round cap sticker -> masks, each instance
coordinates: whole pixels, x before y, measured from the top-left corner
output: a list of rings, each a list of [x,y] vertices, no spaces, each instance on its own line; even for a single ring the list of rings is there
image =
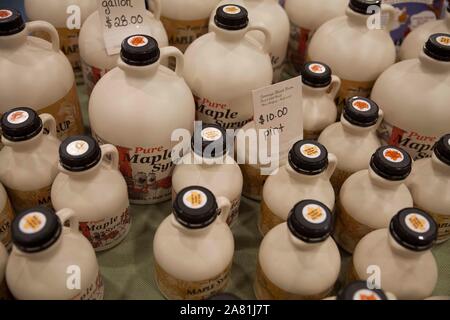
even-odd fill
[[[376,293],[368,289],[361,289],[356,292],[353,297],[353,300],[381,300],[381,297]]]
[[[29,116],[28,112],[20,110],[17,110],[8,115],[7,120],[9,123],[14,124],[20,124],[26,121],[29,117]]]
[[[72,156],[80,156],[84,154],[89,150],[89,146],[87,142],[82,140],[78,140],[71,142],[66,149],[67,153],[71,155]]]
[[[5,10],[0,10],[0,19],[6,19],[12,16],[13,14],[13,12],[9,10],[3,9]]]
[[[446,36],[440,36],[436,38],[436,41],[440,44],[446,46],[450,46],[450,37]]]
[[[384,158],[391,162],[398,163],[402,162],[404,160],[404,156],[402,152],[396,149],[392,148],[388,148],[383,152]]]
[[[146,37],[140,36],[135,36],[128,39],[128,43],[130,46],[137,47],[142,47],[148,44],[148,40]]]
[[[313,63],[314,64],[310,64],[308,68],[309,68],[310,71],[317,74],[321,74],[326,72],[326,68],[322,65],[321,64]]]
[[[364,111],[362,112],[368,111],[371,109],[371,105],[368,102],[361,99],[358,99],[352,102],[352,107],[355,109],[359,111]]]
[[[33,234],[38,232],[42,230],[44,227],[46,223],[46,218],[42,213],[38,212],[32,212],[27,214],[23,217],[22,218],[19,223],[19,227],[20,231],[26,234]]]
[[[303,217],[309,222],[314,224],[318,224],[323,223],[326,219],[327,217],[324,209],[321,207],[317,205],[312,204],[304,207],[302,211]]]
[[[321,151],[320,148],[315,145],[311,144],[305,144],[301,146],[301,150],[300,151],[302,155],[308,158],[314,159],[319,157],[321,155]]]
[[[235,15],[233,14],[238,14],[242,11],[241,10],[239,7],[231,5],[230,5],[223,7],[223,10],[225,13]]]
[[[205,193],[199,190],[189,190],[183,197],[183,204],[192,209],[199,209],[203,207],[207,202],[207,197]]]
[[[416,214],[412,213],[413,214],[408,214],[405,218],[405,222],[408,228],[417,233],[426,233],[430,228],[430,224],[428,220],[420,214]]]
[[[206,128],[202,130],[201,135],[203,140],[208,141],[214,141],[218,140],[222,137],[222,133],[219,129],[215,128]]]

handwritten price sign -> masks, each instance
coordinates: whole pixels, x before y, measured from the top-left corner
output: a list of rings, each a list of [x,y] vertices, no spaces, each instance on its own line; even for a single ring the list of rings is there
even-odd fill
[[[97,0],[98,9],[101,22],[103,26],[103,33],[105,45],[108,55],[118,54],[120,51],[122,41],[127,37],[134,34],[144,34],[151,35],[151,31],[150,28],[144,25],[144,19],[146,13],[145,0]]]

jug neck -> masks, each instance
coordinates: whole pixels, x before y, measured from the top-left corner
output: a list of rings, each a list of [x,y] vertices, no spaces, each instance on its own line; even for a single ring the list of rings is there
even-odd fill
[[[322,178],[323,178],[325,174],[326,176],[327,170],[324,171],[319,174],[313,175],[309,175],[300,173],[294,170],[290,164],[286,162],[285,168],[291,178],[301,183],[309,184],[313,184],[316,181]]]
[[[326,95],[328,91],[330,86],[328,86],[320,88],[316,88],[303,84],[302,83],[302,87],[303,95],[306,97],[320,97]]]
[[[160,60],[159,60],[152,64],[144,66],[133,66],[126,63],[119,57],[118,62],[118,67],[124,71],[128,76],[130,76],[138,78],[148,78],[154,76],[157,72],[159,68],[160,64]]]
[[[14,250],[17,250],[18,255],[26,257],[31,260],[46,260],[53,256],[55,252],[56,251],[60,248],[65,231],[65,227],[64,226],[58,239],[48,248],[42,251],[38,252],[30,253],[24,252],[19,249],[16,247],[14,247]]]
[[[433,153],[431,160],[433,169],[438,172],[450,177],[450,165],[447,164],[443,162]]]
[[[420,54],[419,59],[420,62],[422,67],[423,67],[430,72],[435,73],[448,73],[450,70],[450,62],[437,60],[430,57],[422,51]]]
[[[196,229],[194,229],[188,228],[180,224],[176,219],[174,214],[172,212],[171,218],[171,222],[174,227],[185,235],[192,238],[201,238],[207,236],[208,234],[212,229],[215,223],[217,223],[220,217],[216,217],[216,220],[207,226],[202,228]]]
[[[23,141],[14,142],[7,139],[3,136],[2,137],[2,142],[6,147],[10,147],[14,152],[29,152],[34,150],[38,148],[44,140],[43,141],[45,135],[44,134],[42,129],[41,132],[34,137],[30,139]]]
[[[3,48],[15,48],[20,46],[26,43],[28,35],[28,31],[26,27],[25,29],[18,33],[12,35],[6,36],[0,36],[0,47]]]
[[[359,27],[363,27],[367,29],[368,21],[368,19],[372,16],[359,13],[355,11],[348,7],[347,6],[346,13],[347,18],[348,16],[348,21],[353,25]]]
[[[408,258],[415,259],[419,258],[422,255],[428,251],[414,251],[406,248],[399,244],[394,238],[388,230],[385,231],[388,233],[388,238],[387,240],[391,249],[392,249],[395,254],[404,258]]]
[[[103,166],[103,161],[100,161],[98,164],[88,170],[76,172],[67,170],[59,166],[60,171],[64,173],[70,177],[72,179],[79,181],[91,180],[94,176],[98,174]]]
[[[352,135],[359,136],[366,136],[375,131],[378,125],[378,124],[368,127],[363,127],[355,125],[351,123],[342,115],[340,121],[344,131]]]
[[[310,243],[303,241],[295,236],[290,232],[286,224],[286,230],[287,230],[290,242],[294,245],[294,247],[302,251],[313,251],[315,250],[322,245],[323,242],[311,243]]]
[[[369,178],[372,183],[376,186],[385,189],[396,189],[400,187],[405,181],[405,180],[392,181],[383,178],[376,173],[374,171],[370,166],[368,170],[369,174]]]
[[[207,168],[211,168],[215,166],[227,164],[232,164],[231,158],[227,156],[227,154],[224,155],[219,157],[213,158],[206,158],[199,155],[192,151],[191,150],[192,159],[194,164],[198,164],[204,168],[207,169]]]
[[[227,30],[220,28],[217,25],[213,24],[212,25],[210,30],[214,32],[216,40],[221,42],[236,43],[240,42],[245,36],[249,30],[249,27],[244,28],[239,30]]]

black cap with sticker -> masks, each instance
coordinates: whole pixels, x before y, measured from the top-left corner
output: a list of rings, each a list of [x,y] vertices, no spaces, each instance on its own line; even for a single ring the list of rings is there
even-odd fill
[[[57,241],[61,234],[62,226],[60,219],[52,210],[44,207],[38,207],[23,212],[16,216],[12,224],[11,230],[12,232],[12,240],[15,246],[20,250],[27,253],[33,253],[42,251],[52,246]]]
[[[353,97],[348,99],[346,103],[343,111],[343,115],[346,120],[352,124],[356,126],[363,127],[368,127],[372,126],[376,124],[379,118],[379,108],[377,104],[373,101],[367,98],[359,97]]]
[[[366,15],[370,15],[374,14],[373,10],[369,9],[373,6],[381,7],[382,0],[350,0],[349,7],[354,11],[358,13]]]
[[[76,172],[84,171],[92,168],[98,164],[101,160],[102,155],[100,147],[96,140],[89,136],[73,136],[64,140],[61,144],[59,150],[60,162],[62,167],[69,171]]]
[[[7,139],[14,142],[26,141],[36,136],[41,132],[43,128],[43,124],[41,119],[38,115],[32,108],[24,107],[11,109],[2,116],[1,121],[2,135]]]
[[[411,172],[412,168],[412,160],[408,153],[402,149],[397,147],[391,146],[383,146],[378,149],[372,156],[370,166],[375,173],[381,177],[388,180],[393,181],[398,181],[403,180],[407,178]]]
[[[340,290],[337,295],[336,300],[364,300],[368,301],[377,300],[389,300],[384,291],[380,289],[370,289],[367,285],[367,281],[356,281],[349,284],[345,287]]]
[[[200,126],[196,127],[194,134],[191,141],[191,146],[193,151],[198,155],[205,158],[214,158],[224,156],[227,152],[227,141],[226,130],[220,126],[215,124],[203,124]]]
[[[160,50],[157,41],[153,38],[147,35],[138,34],[127,37],[122,43],[121,48],[121,58],[126,64],[134,66],[144,66],[153,64],[159,60],[160,56]]]
[[[414,208],[407,208],[402,210],[392,218],[389,229],[392,236],[399,244],[408,249],[415,251],[424,251],[430,249],[434,244],[437,238],[438,226],[432,217],[422,210]]]
[[[434,148],[434,152],[438,159],[444,163],[450,166],[450,134],[446,134],[436,143]]]
[[[227,30],[239,30],[243,29],[247,27],[249,23],[248,12],[244,7],[238,5],[232,4],[226,4],[228,5],[223,5],[216,9],[216,14],[214,20],[215,23],[219,28]]]
[[[315,141],[309,140],[301,140],[294,144],[289,153],[288,158],[289,163],[292,168],[296,171],[303,174],[310,175],[316,175],[321,173],[327,169],[328,165],[328,153],[326,148],[321,144]]]
[[[313,62],[306,62],[303,66],[301,73],[303,85],[304,84],[311,87],[317,88],[321,88],[329,86],[332,80],[332,73],[331,68],[327,65],[321,62],[311,61]]]
[[[0,36],[7,36],[19,33],[25,29],[25,23],[22,16],[20,12],[14,9],[10,8],[0,8]]]
[[[295,205],[291,211],[287,220],[287,224],[289,229],[294,236],[307,243],[315,243],[324,241],[329,237],[333,229],[333,218],[330,209],[321,202],[314,200],[303,200]]]
[[[442,33],[438,33],[430,36],[424,47],[425,54],[432,58],[436,60],[448,62],[450,61],[450,34]]]
[[[198,229],[203,228],[213,223],[217,217],[218,211],[218,206],[214,194],[206,188],[198,186],[193,186],[182,189],[177,195],[173,205],[174,215],[177,221],[186,228],[193,229]]]

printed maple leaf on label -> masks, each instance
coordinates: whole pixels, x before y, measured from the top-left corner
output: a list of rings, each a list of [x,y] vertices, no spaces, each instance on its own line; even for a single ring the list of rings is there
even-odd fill
[[[397,160],[402,158],[402,154],[398,151],[390,149],[385,152],[385,157],[390,159],[394,161],[398,161]]]

